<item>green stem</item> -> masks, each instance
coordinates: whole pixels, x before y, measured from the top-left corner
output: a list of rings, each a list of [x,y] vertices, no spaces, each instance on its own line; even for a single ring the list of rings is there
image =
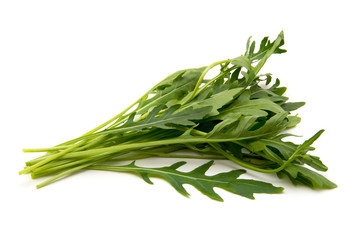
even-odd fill
[[[94,163],[94,158],[85,158],[78,160],[74,160],[68,161],[64,160],[64,162],[49,163],[38,168],[34,170],[31,174],[31,175],[33,179],[44,176],[49,175],[60,172],[67,169],[72,168],[88,163]]]
[[[123,144],[109,147],[93,149],[83,151],[79,152],[71,152],[66,155],[67,158],[80,157],[85,157],[90,156],[95,154],[106,153],[110,153],[119,152],[124,150],[128,150],[147,147],[151,147],[158,146],[175,144],[198,143],[203,143],[224,142],[228,142],[238,140],[242,140],[251,139],[259,136],[248,136],[248,137],[224,139],[199,137],[187,138],[178,137],[169,139],[152,141],[147,142],[137,143]]]
[[[202,74],[201,75],[193,91],[189,97],[184,101],[183,102],[182,104],[185,104],[189,102],[194,98],[198,91],[198,89],[202,82],[205,76],[209,71],[210,70],[214,67],[223,63],[228,63],[231,61],[228,59],[226,60],[218,61],[213,63],[206,67]]]
[[[36,163],[33,165],[27,167],[18,173],[21,174],[25,174],[29,173],[36,168],[41,166],[51,161],[63,156],[68,153],[75,149],[83,144],[83,142],[79,142],[74,145],[62,151],[48,157],[41,161]]]
[[[75,145],[67,147],[60,152],[50,156],[39,162],[19,172],[19,174],[23,174],[30,173],[32,170],[53,160],[64,155],[69,152],[81,146],[85,142],[77,142],[81,140],[85,141],[84,140],[83,138],[84,138],[103,128],[118,119],[147,96],[153,88],[150,90],[135,102],[124,110],[112,118],[93,129],[80,136],[80,137],[63,143],[56,146],[54,147],[59,147],[70,144],[76,143]],[[38,150],[31,149],[27,149],[25,150],[29,152],[32,151],[36,151]]]
[[[91,165],[95,163],[96,162],[90,162],[92,163],[87,163],[74,168],[70,169],[59,174],[55,176],[48,179],[41,183],[36,186],[38,189],[45,186],[58,179],[65,176],[80,170]]]
[[[56,159],[60,161],[54,161],[39,167],[33,170],[32,175],[33,178],[37,178],[43,176],[50,175],[67,169],[71,167],[77,166],[81,164],[84,164],[90,161],[95,161],[94,156],[89,158],[82,158],[78,160],[74,158],[68,159]],[[145,150],[146,153],[139,154],[135,156],[131,156],[121,157],[120,156],[130,153],[131,152],[115,153],[111,155],[103,156],[107,159],[104,161],[120,161],[133,160],[145,158],[150,157],[157,155],[157,153],[150,150]],[[176,147],[166,149],[161,147],[162,148],[156,148],[156,150],[160,151],[164,154],[167,154],[169,152],[174,152],[185,148],[180,146],[174,146]]]
[[[65,146],[57,146],[45,148],[29,149],[23,149],[21,150],[25,153],[32,152],[52,152],[56,151],[63,150],[70,147],[71,146],[67,145]]]
[[[62,151],[56,154],[50,156],[42,161],[39,162],[19,172],[19,174],[23,174],[30,173],[32,170],[53,160],[64,155],[69,152],[81,146],[85,142],[79,142],[74,145],[69,147],[68,147]],[[57,147],[61,146],[64,144],[72,143],[78,141],[84,137],[85,137],[101,129],[114,121],[120,117],[124,114],[135,105],[141,101],[149,92],[147,92],[147,93],[127,108],[123,111],[107,121],[95,128],[87,132],[80,137],[56,146]],[[27,149],[28,152],[31,149]]]
[[[229,72],[230,72],[235,69],[239,67],[236,66],[234,66],[228,69],[223,72],[222,72],[215,77],[210,80],[206,83],[199,89],[197,91],[195,95],[197,95],[205,89],[216,80],[218,79]]]
[[[147,155],[152,156],[160,157],[175,158],[182,158],[199,159],[212,159],[225,160],[225,157],[220,156],[216,155],[196,155],[180,154],[162,153],[158,153],[154,152],[156,153],[150,153]],[[134,160],[132,159],[126,159],[129,160]],[[139,159],[141,159],[140,157]]]

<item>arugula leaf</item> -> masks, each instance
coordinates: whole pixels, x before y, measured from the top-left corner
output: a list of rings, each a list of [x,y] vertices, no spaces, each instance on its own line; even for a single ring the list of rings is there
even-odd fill
[[[255,46],[256,44],[254,40],[251,44],[250,46],[250,38],[249,38],[245,55],[247,55],[249,59],[252,59],[253,61],[260,60],[266,55],[268,51],[272,49],[277,40],[270,42],[269,37],[264,37],[260,44],[259,49],[256,53],[255,50]],[[281,40],[275,48],[275,51],[274,49],[273,53],[278,54],[284,53],[287,51],[284,49],[279,48],[284,45],[284,39],[282,38]]]
[[[144,129],[149,127],[153,127],[166,129],[173,128],[171,125],[175,125],[192,126],[196,124],[191,120],[201,119],[210,113],[211,107],[206,106],[201,108],[195,109],[191,107],[178,111],[182,105],[174,105],[171,107],[166,109],[162,115],[158,116],[156,115],[165,107],[161,105],[156,107],[148,114],[146,118],[140,121],[133,121],[134,114],[128,120],[122,127],[104,131],[101,133],[117,133],[129,131],[135,131]]]
[[[307,168],[301,166],[295,165],[289,165],[278,175],[282,176],[285,172],[287,175],[293,183],[297,184],[297,183],[309,186],[310,187],[317,189],[332,189],[337,187],[337,185],[329,180],[323,176]]]
[[[202,100],[196,99],[183,106],[183,110],[191,107],[196,110],[207,106],[210,107],[209,113],[206,117],[214,116],[219,114],[219,109],[229,103],[241,92],[242,88],[236,88],[232,89],[228,89],[218,93],[214,94],[207,98]]]
[[[299,124],[301,120],[301,118],[297,116],[289,116],[287,117],[288,119],[288,123],[287,128],[293,128]]]
[[[87,168],[94,170],[103,170],[121,172],[127,171],[130,172],[138,172],[147,183],[153,184],[149,177],[151,174],[163,178],[168,182],[180,193],[185,196],[190,196],[183,186],[183,184],[188,184],[193,186],[202,193],[214,200],[223,201],[223,200],[214,190],[215,187],[224,189],[225,190],[250,199],[254,199],[254,193],[280,193],[284,189],[280,187],[276,187],[271,184],[259,181],[244,179],[238,179],[238,177],[247,171],[240,169],[218,174],[211,176],[205,175],[206,171],[210,168],[214,161],[210,161],[189,172],[183,172],[176,170],[187,162],[178,162],[168,167],[154,168],[149,168],[136,166],[134,161],[127,165],[119,166],[95,165]]]
[[[306,104],[304,103],[306,102],[287,102],[289,103],[285,103],[280,106],[286,111],[292,111],[296,110]]]
[[[251,65],[252,63],[250,59],[246,56],[242,56],[244,55],[237,57],[233,59],[232,59],[231,63],[235,65],[236,66],[240,67],[244,67],[248,70],[251,70],[252,69],[252,65]]]

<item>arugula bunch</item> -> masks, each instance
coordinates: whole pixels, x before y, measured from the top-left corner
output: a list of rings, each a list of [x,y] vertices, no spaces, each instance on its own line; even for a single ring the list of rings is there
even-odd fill
[[[261,42],[258,50],[255,49],[256,43],[248,40],[245,54],[235,58],[216,62],[206,67],[187,69],[175,72],[160,82],[129,107],[105,123],[77,138],[50,148],[34,149],[24,149],[24,152],[46,152],[42,156],[27,162],[20,174],[30,173],[33,178],[51,176],[36,187],[42,187],[58,179],[81,170],[99,170],[121,172],[137,172],[146,182],[151,183],[150,176],[160,177],[166,180],[181,194],[188,195],[182,184],[190,184],[212,199],[222,201],[222,198],[212,189],[217,187],[251,199],[254,193],[279,193],[284,189],[261,181],[237,178],[248,169],[265,173],[275,173],[280,177],[286,176],[294,183],[302,184],[317,189],[331,189],[337,186],[312,169],[327,172],[327,168],[317,156],[308,153],[314,149],[311,145],[325,130],[320,131],[300,145],[283,139],[293,135],[285,133],[287,129],[295,127],[300,121],[299,117],[290,113],[304,105],[304,102],[289,102],[285,95],[286,87],[280,87],[280,79],[272,80],[271,74],[258,74],[270,55],[287,52],[280,47],[284,44],[284,36],[282,31],[272,43],[267,36]],[[154,157],[213,159],[189,172],[182,172],[177,169],[186,162],[178,162],[170,166],[155,168],[136,166],[135,160]],[[205,174],[214,162],[221,159],[232,161],[244,168],[209,176]],[[205,75],[215,66],[220,66],[220,72],[211,79],[205,79]],[[119,164],[120,162],[134,160],[128,164]]]

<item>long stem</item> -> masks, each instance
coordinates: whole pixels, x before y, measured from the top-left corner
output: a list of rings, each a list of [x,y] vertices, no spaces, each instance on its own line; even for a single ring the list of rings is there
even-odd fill
[[[32,177],[35,178],[42,176],[49,175],[68,169],[68,168],[78,166],[86,163],[91,161],[93,162],[97,160],[94,157],[90,156],[91,157],[78,159],[74,158],[68,159],[67,158],[63,159],[57,159],[60,161],[54,161],[47,164],[34,169],[32,173]],[[166,154],[184,149],[184,147],[178,146],[173,147],[169,147],[166,149],[162,147],[160,148],[156,148],[157,151],[161,151],[158,153],[153,151],[153,149],[149,150],[144,150],[142,153],[135,156],[131,156],[119,157],[125,155],[129,153],[128,151],[115,153],[106,156],[100,155],[107,160],[104,161],[118,161],[133,160],[145,158],[150,157],[157,155],[161,155]]]
[[[210,70],[214,67],[223,63],[228,63],[231,61],[228,59],[226,60],[218,61],[213,63],[206,67],[202,74],[201,75],[193,91],[189,97],[184,101],[183,102],[182,104],[185,104],[189,102],[194,98],[198,91],[198,89],[202,82],[205,76],[209,71]]]
[[[90,162],[92,163],[87,163],[73,168],[63,172],[53,177],[52,177],[41,183],[36,186],[38,189],[44,186],[49,184],[54,181],[62,177],[70,174],[80,170],[84,168],[94,164],[94,162]]]
[[[76,148],[82,145],[84,143],[82,142],[78,142],[78,143],[62,151],[48,157],[41,161],[36,163],[36,164],[26,167],[26,168],[19,172],[19,174],[25,174],[29,173],[36,168],[41,166],[51,161],[63,156]]]
[[[29,152],[51,152],[56,151],[63,150],[70,147],[71,146],[67,145],[65,146],[57,146],[45,148],[29,149],[22,149],[22,150],[24,153]]]
[[[139,149],[146,147],[150,147],[175,144],[198,143],[202,143],[225,142],[229,142],[239,140],[245,140],[260,137],[271,133],[268,133],[251,136],[235,138],[215,138],[195,137],[185,138],[181,137],[177,137],[169,139],[151,141],[147,142],[138,143],[122,144],[114,146],[102,148],[92,149],[79,152],[72,152],[67,154],[66,157],[70,158],[77,157],[85,157],[90,156],[95,154],[106,153],[110,153],[119,152],[124,150]]]
[[[83,142],[79,142],[72,146],[68,147],[62,151],[53,155],[50,156],[42,161],[39,162],[31,166],[30,166],[23,170],[18,173],[21,174],[25,174],[29,173],[34,169],[49,162],[62,156],[81,146],[85,142],[81,141]],[[87,132],[77,139],[81,139],[81,138],[89,135],[101,129],[117,119],[124,114],[135,105],[141,101],[149,92],[147,92],[147,93],[131,105],[121,112],[112,118],[102,124],[91,130]],[[67,143],[71,142],[76,140],[72,140],[65,143],[63,144],[69,144]],[[63,145],[61,144],[56,146],[58,146],[58,147]]]

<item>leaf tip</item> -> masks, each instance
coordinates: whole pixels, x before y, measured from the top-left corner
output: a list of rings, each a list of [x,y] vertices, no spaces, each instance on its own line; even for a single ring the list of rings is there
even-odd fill
[[[281,193],[285,190],[284,189],[283,187],[276,187],[276,193]]]
[[[279,38],[280,36],[283,40],[284,36],[284,31],[282,29],[280,33],[279,34]]]

